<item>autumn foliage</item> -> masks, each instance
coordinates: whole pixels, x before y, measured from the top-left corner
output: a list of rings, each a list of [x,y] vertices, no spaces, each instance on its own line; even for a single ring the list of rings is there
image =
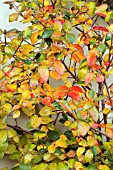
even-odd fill
[[[15,0],[10,0],[3,3],[10,5],[10,9],[15,9],[15,13],[12,13],[9,17],[9,22],[19,22],[30,24],[22,31],[16,29],[6,30],[0,30],[0,65],[1,63],[0,75],[0,159],[3,159],[5,155],[8,155],[8,159],[16,161],[15,165],[11,170],[67,170],[71,169],[82,170],[113,170],[113,124],[112,120],[113,106],[113,82],[112,78],[113,72],[113,24],[109,24],[113,17],[113,11],[109,10],[109,6],[105,3],[97,7],[94,1],[88,3],[84,1],[74,0],[69,1],[65,0],[52,1],[46,0],[33,0],[29,1]],[[101,19],[104,24],[99,26]]]

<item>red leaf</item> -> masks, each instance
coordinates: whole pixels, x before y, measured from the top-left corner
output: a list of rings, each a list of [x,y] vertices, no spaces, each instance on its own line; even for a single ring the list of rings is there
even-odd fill
[[[97,82],[102,83],[104,80],[104,76],[102,74],[98,74],[96,77]]]
[[[108,29],[104,27],[100,26],[93,26],[92,29],[96,31],[103,31],[108,32]]]
[[[90,82],[91,83],[92,80],[94,76],[94,74],[95,73],[92,72],[88,73],[85,77],[85,83],[87,86]]]
[[[92,67],[96,62],[96,55],[95,51],[91,51],[88,53],[87,60],[88,66]]]
[[[94,124],[90,127],[94,128],[98,128],[99,126],[99,124]]]
[[[79,99],[81,99],[79,94],[77,92],[73,91],[69,91],[68,93],[68,97],[69,96],[73,99],[79,101],[81,100]]]
[[[70,89],[70,91],[75,91],[81,93],[83,93],[83,89],[81,87],[77,86],[72,86]]]
[[[54,67],[56,71],[59,75],[63,75],[64,71],[65,71],[65,67],[64,66],[61,62],[62,61],[56,60],[54,63]]]
[[[95,13],[100,16],[105,18],[107,16],[103,13],[99,12]]]

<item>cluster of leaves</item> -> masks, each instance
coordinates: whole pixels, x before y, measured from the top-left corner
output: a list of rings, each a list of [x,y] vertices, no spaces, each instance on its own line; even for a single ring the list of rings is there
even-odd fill
[[[113,18],[113,11],[107,12],[108,7],[107,3],[97,7],[95,2],[89,2],[74,0],[69,1],[65,0],[60,1],[38,0],[26,1],[16,0],[9,0],[4,3],[9,5],[11,10],[13,8],[17,11],[9,16],[9,22],[19,21],[25,23],[29,23],[29,25],[23,32],[16,29],[8,30],[0,30],[0,62],[2,66],[0,70],[0,159],[9,154],[9,159],[18,161],[13,168],[13,170],[66,170],[70,169],[83,170],[109,170],[113,168],[113,129],[112,118],[109,117],[113,110],[113,87],[112,83],[108,85],[108,79],[113,73],[113,24],[109,25],[109,21]],[[18,120],[23,115],[27,117],[27,123],[23,118],[22,120],[27,129],[21,127]],[[97,20],[102,17],[107,26],[106,27],[97,25]],[[57,84],[57,87],[52,86],[51,79]],[[14,124],[10,124],[10,118],[14,120]],[[61,130],[58,122],[63,125]],[[76,31],[79,31],[79,35],[76,37]],[[97,89],[92,85],[95,84]],[[84,48],[87,51],[84,53]],[[111,120],[109,124],[108,120]]]

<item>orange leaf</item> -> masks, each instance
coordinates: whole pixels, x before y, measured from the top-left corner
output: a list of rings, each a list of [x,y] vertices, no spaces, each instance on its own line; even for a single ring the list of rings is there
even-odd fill
[[[38,41],[37,36],[40,34],[38,32],[34,32],[31,37],[30,39],[32,44],[34,44]]]
[[[94,74],[95,73],[92,72],[88,73],[85,77],[85,83],[87,86],[90,82],[91,83],[92,80],[94,76]]]
[[[68,93],[68,97],[69,96],[73,99],[79,101],[81,100],[79,99],[81,99],[79,94],[77,92],[73,91],[69,91]]]
[[[49,106],[51,106],[51,105],[53,101],[51,97],[46,97],[41,99],[42,104]]]
[[[65,67],[64,66],[61,62],[62,61],[56,60],[54,63],[54,67],[56,71],[59,75],[63,75],[64,71],[65,71]]]
[[[47,67],[45,66],[39,66],[38,71],[41,78],[44,82],[47,82],[49,78],[49,71]]]
[[[50,71],[50,75],[53,79],[57,80],[61,80],[61,76],[55,71]]]
[[[95,51],[89,51],[87,58],[87,60],[88,66],[92,67],[96,62],[96,55]]]
[[[108,137],[112,138],[113,140],[113,128],[106,128],[105,131]]]

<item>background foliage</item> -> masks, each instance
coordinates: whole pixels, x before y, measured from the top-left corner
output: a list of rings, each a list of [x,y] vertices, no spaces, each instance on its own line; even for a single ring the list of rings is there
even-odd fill
[[[109,170],[113,168],[113,126],[111,114],[113,110],[113,84],[108,84],[108,80],[113,73],[113,48],[112,44],[113,34],[113,24],[109,24],[113,17],[113,11],[110,10],[106,2],[97,7],[95,2],[89,2],[74,0],[69,1],[63,0],[62,1],[36,0],[31,1],[25,0],[9,0],[4,3],[8,4],[10,9],[15,9],[15,13],[12,13],[9,17],[9,22],[18,21],[24,23],[29,23],[29,25],[23,32],[16,29],[6,30],[0,30],[0,62],[2,66],[0,70],[0,133],[0,159],[9,154],[9,159],[17,161],[12,170],[65,170],[71,169],[82,170]],[[27,118],[22,122],[26,128],[20,127],[19,120],[23,114]],[[102,18],[107,26],[101,26],[97,24],[98,18]],[[55,87],[52,86],[51,79],[62,84]],[[59,128],[58,123],[62,124],[62,129]],[[10,119],[14,121],[14,124],[10,124]],[[75,35],[78,30],[80,35]],[[92,85],[95,84],[96,88]]]

